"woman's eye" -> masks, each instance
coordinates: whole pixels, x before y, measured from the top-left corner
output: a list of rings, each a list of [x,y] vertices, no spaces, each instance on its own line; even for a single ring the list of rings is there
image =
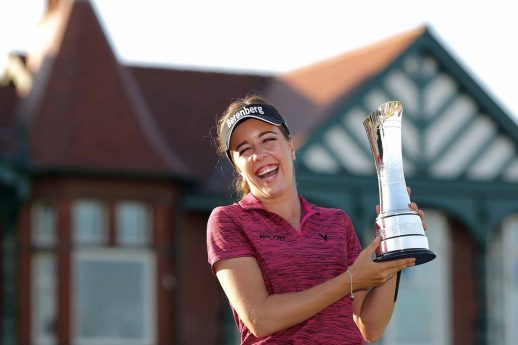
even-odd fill
[[[242,155],[247,152],[250,148],[245,148],[240,151],[239,152],[240,155]]]
[[[265,142],[273,141],[277,139],[274,137],[268,137],[270,138],[265,138],[264,141]]]

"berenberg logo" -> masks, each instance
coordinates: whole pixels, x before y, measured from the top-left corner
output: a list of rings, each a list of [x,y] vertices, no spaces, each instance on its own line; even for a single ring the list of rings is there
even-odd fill
[[[264,112],[261,106],[255,106],[253,107],[246,107],[241,110],[237,112],[229,118],[226,120],[228,128],[231,128],[241,117],[252,114],[259,114],[264,115]]]

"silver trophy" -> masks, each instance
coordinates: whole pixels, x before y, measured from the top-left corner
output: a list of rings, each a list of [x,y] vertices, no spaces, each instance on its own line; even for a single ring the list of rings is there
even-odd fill
[[[429,249],[428,241],[423,228],[421,219],[415,211],[409,208],[410,199],[407,191],[403,169],[401,138],[401,124],[403,108],[402,103],[398,101],[390,101],[381,105],[364,120],[364,124],[374,159],[377,172],[381,208],[380,213],[376,220],[375,228],[376,234],[381,236],[382,241],[376,252],[376,261],[384,261],[412,257],[416,257],[416,265],[422,264],[432,260],[436,257],[435,253]]]

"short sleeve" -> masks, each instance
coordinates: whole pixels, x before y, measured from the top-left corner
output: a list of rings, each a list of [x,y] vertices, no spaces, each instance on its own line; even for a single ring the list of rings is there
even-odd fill
[[[361,244],[359,240],[353,224],[349,217],[344,213],[345,227],[347,232],[346,237],[347,235],[347,265],[350,266],[352,265],[360,253],[362,249]]]
[[[244,232],[242,227],[231,218],[227,212],[226,207],[219,207],[214,209],[209,218],[207,226],[207,243],[208,261],[214,274],[214,264],[219,260],[250,256],[257,257],[251,243]]]

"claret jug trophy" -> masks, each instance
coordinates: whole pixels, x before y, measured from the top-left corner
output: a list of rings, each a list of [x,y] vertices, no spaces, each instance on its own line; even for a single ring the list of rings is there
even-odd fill
[[[416,266],[433,260],[437,255],[429,249],[428,240],[423,229],[421,217],[415,211],[409,208],[410,199],[407,191],[403,168],[401,137],[401,125],[403,109],[402,103],[398,101],[391,101],[382,104],[363,121],[374,159],[378,179],[380,203],[380,212],[375,222],[376,236],[381,236],[381,242],[376,252],[376,261],[384,261],[412,257],[416,258]]]

